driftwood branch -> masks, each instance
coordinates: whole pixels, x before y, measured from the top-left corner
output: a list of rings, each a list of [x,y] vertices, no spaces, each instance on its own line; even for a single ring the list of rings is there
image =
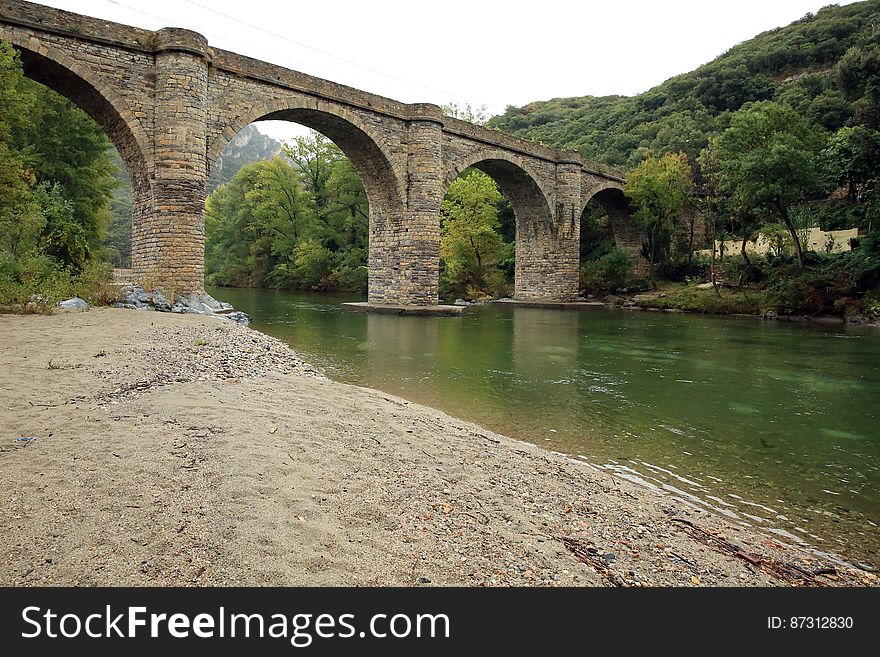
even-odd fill
[[[781,561],[748,552],[741,547],[723,537],[711,533],[699,527],[690,521],[682,518],[671,518],[670,521],[696,541],[713,548],[720,552],[741,560],[745,561],[761,571],[788,584],[796,586],[828,586],[827,582],[816,578],[820,575],[838,575],[837,570],[832,567],[822,567],[811,572],[794,563]]]

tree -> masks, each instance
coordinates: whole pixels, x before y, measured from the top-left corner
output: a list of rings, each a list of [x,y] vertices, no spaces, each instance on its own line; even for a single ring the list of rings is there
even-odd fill
[[[767,211],[778,216],[789,232],[800,266],[804,267],[802,246],[790,216],[792,204],[814,192],[818,188],[817,155],[822,143],[820,129],[808,123],[806,119],[790,108],[770,101],[749,104],[732,116],[730,127],[720,135],[717,142],[719,163],[722,173],[722,188],[730,194],[739,212],[744,216]]]
[[[671,234],[690,196],[693,185],[691,168],[686,154],[682,152],[675,154],[669,153],[658,160],[648,155],[627,178],[625,193],[631,201],[634,210],[633,217],[644,229],[646,236],[646,254],[650,264],[650,276],[653,282],[658,252],[664,250],[664,245],[668,245]]]
[[[284,155],[302,175],[306,188],[313,195],[319,216],[323,215],[330,202],[327,185],[333,171],[333,165],[338,161],[344,158],[342,151],[330,140],[318,132],[311,135],[296,137],[292,143],[285,144],[282,150]]]
[[[62,195],[71,205],[73,221],[82,227],[88,248],[88,256],[100,255],[101,245],[110,217],[110,203],[116,182],[113,177],[114,168],[110,158],[112,145],[104,132],[92,119],[66,99],[45,87],[34,84],[34,111],[31,119],[32,129],[21,137],[20,147],[27,151],[38,182],[60,186]]]
[[[99,126],[69,101],[52,91],[24,77],[18,56],[9,44],[0,41],[0,250],[16,258],[31,253],[51,256],[59,267],[82,269],[94,258],[102,255],[102,240],[109,218],[109,202],[114,184],[110,142]]]
[[[319,135],[301,137],[284,148],[284,156],[243,166],[229,183],[222,185],[209,196],[206,203],[206,269],[210,283],[235,286],[266,286],[278,288],[365,291],[367,284],[368,205],[364,188],[352,165],[332,142]]]
[[[23,122],[27,121],[30,115],[29,98],[21,93],[24,77],[14,49],[7,43],[0,41],[0,252],[6,252],[16,256],[34,245],[45,221],[39,213],[33,193],[36,180],[24,154],[12,141],[13,133],[21,130]]]
[[[713,137],[697,158],[702,183],[697,202],[698,207],[702,210],[710,232],[711,250],[710,279],[716,294],[720,294],[717,283],[716,252],[716,244],[718,240],[718,217],[722,210],[725,201],[721,191],[721,178],[722,174],[718,154],[717,140]]]
[[[369,208],[366,193],[361,180],[350,161],[345,157],[333,163],[330,176],[327,181],[327,190],[328,206],[326,214],[327,218],[327,230],[324,242],[328,248],[343,249],[348,247],[366,250],[368,245],[369,231]]]
[[[452,183],[445,198],[441,204],[441,233],[440,252],[445,277],[457,294],[469,286],[476,292],[485,291],[490,284],[498,282],[489,280],[489,273],[496,271],[495,267],[502,252],[504,244],[499,233],[498,204],[502,197],[495,182],[486,174],[474,169],[465,172]]]
[[[857,110],[856,121],[875,129],[880,129],[880,43],[863,46],[853,46],[840,59],[833,71],[834,76],[847,98],[855,103]]]
[[[856,202],[869,182],[877,179],[880,174],[880,134],[876,131],[860,126],[854,127],[843,127],[830,137],[826,146],[821,154],[825,172],[835,186],[846,185],[849,201]]]
[[[113,191],[110,209],[111,217],[104,236],[103,245],[103,256],[117,268],[131,268],[131,240],[133,207],[130,180],[123,161],[116,150],[112,148],[111,155],[111,160],[114,167],[114,177],[116,181],[116,186]]]
[[[311,237],[315,217],[313,199],[304,188],[301,174],[285,160],[277,157],[270,160],[246,165],[235,176],[231,182],[220,187],[208,197],[206,204],[206,268],[211,274],[212,283],[261,286],[267,284],[271,273],[279,263],[289,259],[300,239]]]
[[[440,107],[444,115],[452,117],[478,125],[485,125],[490,118],[487,113],[487,107],[484,105],[476,108],[469,103],[462,105],[454,103],[445,104]]]

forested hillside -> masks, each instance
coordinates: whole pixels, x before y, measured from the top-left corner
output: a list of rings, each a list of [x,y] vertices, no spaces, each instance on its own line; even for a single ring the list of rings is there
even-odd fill
[[[872,0],[839,7],[830,5],[787,26],[766,32],[738,45],[693,72],[682,74],[632,98],[619,96],[564,98],[532,103],[520,108],[509,106],[503,115],[490,119],[488,125],[550,146],[578,149],[584,157],[611,165],[632,168],[646,156],[683,151],[693,163],[712,135],[719,134],[729,125],[731,113],[750,101],[775,100],[791,107],[811,121],[832,132],[851,121],[877,129],[879,120],[877,96],[880,91],[880,0]]]

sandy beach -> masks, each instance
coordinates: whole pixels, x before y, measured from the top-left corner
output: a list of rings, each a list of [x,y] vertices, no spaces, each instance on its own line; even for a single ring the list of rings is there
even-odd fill
[[[109,309],[44,316],[0,316],[0,584],[16,586],[71,585],[148,585],[659,586],[877,585],[876,575],[728,522],[675,496],[651,491],[570,458],[496,434],[443,413],[376,391],[330,381],[281,342],[250,329],[212,317]]]

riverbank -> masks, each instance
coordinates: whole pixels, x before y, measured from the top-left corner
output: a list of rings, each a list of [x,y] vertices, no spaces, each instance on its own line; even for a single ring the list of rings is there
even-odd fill
[[[508,585],[873,585],[877,576],[729,522],[672,495],[656,493],[566,457],[485,430],[431,409],[376,391],[330,381],[276,339],[214,317],[103,309],[49,316],[0,316],[0,361],[5,372],[0,391],[0,468],[5,490],[0,506],[0,583],[7,585]]]
[[[602,300],[605,305],[631,309],[660,310],[670,312],[683,312],[724,316],[747,316],[770,320],[812,322],[830,325],[853,324],[880,327],[880,316],[862,311],[846,312],[843,304],[838,314],[823,313],[809,314],[782,314],[766,309],[773,306],[767,300],[765,291],[731,287],[720,284],[717,291],[708,284],[699,285],[663,282],[654,291],[626,294],[610,295]]]

